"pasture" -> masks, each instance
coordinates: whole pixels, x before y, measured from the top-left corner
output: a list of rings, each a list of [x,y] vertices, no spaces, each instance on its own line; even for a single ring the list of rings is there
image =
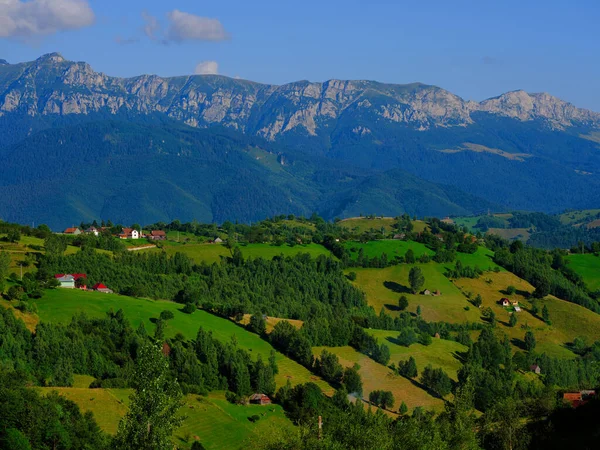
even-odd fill
[[[473,296],[480,294],[483,300],[482,307],[489,307],[495,312],[498,323],[497,328],[499,332],[504,333],[510,337],[514,350],[521,349],[525,332],[529,329],[534,333],[537,342],[536,351],[540,353],[544,352],[551,356],[563,358],[571,358],[575,356],[569,349],[568,345],[577,337],[584,337],[591,345],[600,335],[600,316],[578,305],[550,296],[538,301],[540,312],[545,304],[548,308],[552,324],[548,325],[539,317],[534,316],[531,311],[531,300],[527,297],[535,290],[530,284],[509,272],[488,273],[478,279],[460,279],[455,281],[456,286],[465,292],[471,292]],[[517,313],[518,322],[515,327],[510,327],[508,323],[512,309],[504,307],[497,302],[503,297],[507,297],[512,301],[518,301],[522,311]],[[516,293],[508,296],[504,291],[509,286],[516,287]]]
[[[224,392],[211,392],[207,396],[187,395],[179,413],[185,417],[183,424],[174,434],[177,444],[185,448],[189,448],[197,436],[205,448],[214,450],[223,449],[237,450],[246,447],[252,440],[257,439],[272,429],[293,430],[293,425],[286,417],[280,405],[263,406],[257,405],[234,405],[226,401]],[[90,389],[86,387],[73,387],[69,388],[35,388],[45,395],[53,391],[77,404],[84,411],[91,411],[101,429],[112,435],[116,433],[120,419],[126,414],[130,396],[133,391],[129,389]],[[258,415],[261,419],[253,424],[247,417]]]
[[[352,367],[355,363],[360,366],[359,372],[363,381],[363,398],[367,399],[370,392],[374,390],[387,390],[393,393],[395,400],[392,410],[397,411],[402,401],[404,401],[410,410],[418,406],[438,411],[442,410],[444,405],[443,400],[430,395],[427,391],[419,387],[418,383],[396,374],[389,368],[372,360],[372,359],[349,346],[343,347],[313,347],[313,354],[318,357],[324,349],[337,355],[342,366],[347,367]]]
[[[379,330],[368,330],[368,333],[372,335],[378,339],[380,343],[384,343],[389,347],[391,355],[390,364],[393,363],[397,365],[400,360],[407,360],[410,356],[414,357],[418,368],[419,372],[425,367],[430,364],[435,368],[441,368],[455,381],[457,381],[457,373],[461,366],[460,359],[460,353],[466,352],[468,348],[456,342],[442,339],[433,339],[432,344],[428,346],[418,344],[414,344],[409,347],[399,345],[395,342],[399,332],[395,331]]]
[[[330,252],[322,246],[318,244],[310,244],[290,246],[286,244],[279,246],[267,244],[254,244],[240,245],[239,248],[245,258],[258,258],[271,259],[276,256],[282,255],[287,256],[293,256],[302,253],[307,253],[314,257],[321,255],[331,256]],[[220,261],[222,257],[231,257],[231,252],[222,244],[181,244],[179,245],[166,245],[161,249],[153,249],[148,251],[164,251],[169,255],[173,255],[178,252],[186,254],[196,262],[199,263],[204,261],[209,264]]]
[[[223,342],[230,342],[234,334],[239,346],[254,355],[261,354],[263,359],[267,360],[273,347],[258,336],[226,319],[218,317],[202,310],[198,310],[192,314],[181,313],[182,305],[173,302],[139,299],[113,294],[64,289],[47,290],[45,296],[36,302],[40,320],[55,323],[68,323],[74,315],[84,313],[90,317],[103,317],[111,308],[115,311],[121,308],[134,329],[143,323],[149,333],[154,333],[155,324],[149,319],[158,318],[163,309],[174,312],[175,318],[167,322],[166,337],[172,337],[181,332],[188,339],[194,339],[200,326],[212,332],[214,337]],[[276,358],[279,370],[276,380],[278,386],[284,385],[289,379],[293,385],[312,381],[319,385],[325,392],[331,392],[331,388],[326,382],[314,376],[304,367],[276,351]]]
[[[569,263],[569,267],[573,269],[577,273],[582,276],[584,281],[589,289],[592,291],[596,291],[600,290],[600,256],[596,256],[593,254],[572,254],[567,257]]]
[[[527,228],[505,228],[507,229],[499,228],[490,228],[486,234],[494,234],[508,240],[515,240],[519,239],[525,242],[527,242],[530,236],[530,234]]]
[[[392,217],[377,217],[372,219],[364,217],[356,217],[341,220],[338,225],[347,229],[354,233],[359,234],[372,230],[379,231],[384,230],[386,234],[395,230],[393,226],[396,222],[396,219]],[[421,220],[413,220],[413,231],[418,233],[423,231],[428,227],[427,223]]]
[[[397,307],[400,295],[404,295],[408,298],[409,304],[407,311],[416,314],[417,306],[421,305],[422,317],[428,321],[445,321],[455,323],[479,321],[480,313],[474,307],[464,308],[470,305],[460,291],[444,274],[445,266],[431,262],[426,264],[417,264],[421,269],[425,278],[425,283],[423,289],[440,290],[441,296],[431,296],[411,293],[408,281],[408,275],[412,265],[403,264],[381,269],[367,269],[359,268],[351,269],[357,273],[357,279],[352,283],[365,292],[368,304],[374,308],[377,313],[384,307],[389,315],[399,315]]]
[[[410,248],[417,258],[424,254],[431,255],[435,253],[420,242],[387,239],[382,240],[371,241],[364,243],[353,241],[344,242],[344,246],[350,253],[352,259],[357,259],[359,251],[362,249],[364,255],[370,258],[379,257],[385,252],[389,261],[393,260],[397,256],[404,256]]]

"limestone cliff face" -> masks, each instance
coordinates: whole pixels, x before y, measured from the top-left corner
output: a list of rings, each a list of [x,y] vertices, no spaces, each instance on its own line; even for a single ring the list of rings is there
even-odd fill
[[[58,53],[43,56],[32,62],[12,65],[0,59],[0,117],[12,114],[39,115],[68,115],[100,113],[116,114],[120,113],[161,114],[195,127],[207,127],[218,124],[274,140],[283,134],[293,131],[312,136],[327,132],[327,128],[346,112],[370,118],[370,125],[357,120],[351,129],[360,136],[370,135],[373,122],[381,120],[409,125],[423,131],[436,127],[464,126],[474,122],[473,113],[479,112],[526,121],[540,119],[546,121],[550,127],[559,128],[582,125],[600,128],[600,114],[579,108],[547,94],[529,94],[523,91],[510,92],[480,103],[468,101],[440,88],[421,84],[393,85],[367,81],[330,80],[321,84],[304,81],[278,86],[267,85],[213,75],[164,78],[153,75],[145,75],[127,79],[111,77],[94,71],[87,63],[67,61]]]

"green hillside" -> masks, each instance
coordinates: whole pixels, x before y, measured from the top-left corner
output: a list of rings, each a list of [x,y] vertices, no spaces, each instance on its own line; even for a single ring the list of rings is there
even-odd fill
[[[600,257],[593,254],[572,254],[567,257],[569,263],[569,267],[582,276],[584,281],[589,289],[593,291],[596,291],[600,290]]]
[[[385,252],[390,261],[396,256],[404,256],[409,249],[413,251],[416,258],[422,255],[432,255],[435,253],[423,244],[413,241],[391,240],[378,240],[364,243],[353,241],[344,242],[344,247],[349,250],[352,259],[356,259],[361,248],[364,255],[370,258],[379,257]]]
[[[330,255],[330,252],[322,246],[318,244],[309,244],[290,246],[286,244],[280,246],[267,244],[254,244],[240,245],[239,247],[242,253],[245,258],[258,258],[271,259],[275,256],[283,255],[286,256],[292,256],[301,253],[307,253],[314,257],[321,255]],[[230,257],[232,252],[222,244],[187,244],[183,245],[165,245],[159,250],[154,248],[149,251],[163,251],[172,256],[177,252],[186,254],[196,262],[204,261],[208,263],[219,262],[222,257]]]
[[[174,312],[175,318],[167,323],[166,333],[167,337],[172,337],[181,332],[188,339],[194,339],[200,326],[212,332],[215,338],[223,342],[229,342],[234,334],[240,347],[249,351],[256,355],[260,353],[264,360],[268,359],[272,346],[258,336],[236,325],[230,321],[199,310],[190,315],[181,312],[182,305],[173,302],[145,300],[111,294],[62,289],[49,290],[44,297],[36,302],[40,320],[57,323],[68,323],[74,315],[84,313],[91,317],[103,317],[111,308],[115,311],[121,308],[134,328],[143,322],[148,332],[153,332],[155,325],[150,319],[158,317],[164,309]],[[330,390],[329,385],[311,374],[306,368],[277,352],[277,363],[279,367],[279,373],[276,378],[276,382],[280,386],[286,383],[288,379],[294,384],[312,381],[317,383],[326,391]]]
[[[226,401],[224,392],[215,391],[204,397],[193,395],[186,395],[180,414],[186,418],[182,425],[175,433],[176,441],[184,448],[189,448],[197,438],[207,450],[238,450],[248,446],[250,442],[276,430],[280,432],[292,431],[293,426],[279,405],[266,406],[254,405],[234,405]],[[91,389],[84,387],[74,387],[70,388],[37,388],[44,394],[55,391],[64,397],[78,404],[82,411],[91,411],[101,429],[111,434],[115,434],[120,420],[127,411],[131,389]],[[247,419],[255,414],[261,419],[254,423]]]

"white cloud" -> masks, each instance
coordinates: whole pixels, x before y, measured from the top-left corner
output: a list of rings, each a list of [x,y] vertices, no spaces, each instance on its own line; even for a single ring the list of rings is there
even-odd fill
[[[195,74],[204,75],[214,75],[218,74],[218,63],[215,61],[202,61],[196,65]]]
[[[219,20],[194,15],[176,10],[167,13],[169,24],[166,34],[165,42],[181,42],[187,40],[216,41],[223,41],[230,37]]]
[[[156,38],[156,34],[160,29],[160,25],[156,17],[151,15],[145,11],[142,12],[142,17],[144,21],[144,25],[143,30],[147,37],[154,39]]]
[[[24,38],[54,34],[60,31],[78,29],[93,24],[95,16],[87,0],[32,0],[28,1],[14,0],[0,0],[0,37],[19,37]]]

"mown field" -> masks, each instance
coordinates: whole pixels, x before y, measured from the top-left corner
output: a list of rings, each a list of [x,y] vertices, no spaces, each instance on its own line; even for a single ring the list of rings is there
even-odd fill
[[[487,232],[487,234],[495,234],[505,239],[512,240],[520,239],[525,242],[530,238],[530,234],[527,228],[505,228],[507,229],[499,228],[490,228]]]
[[[386,252],[389,262],[396,256],[404,256],[409,249],[411,248],[417,258],[424,254],[431,255],[435,253],[420,242],[408,241],[386,239],[384,240],[371,241],[364,243],[353,241],[344,242],[344,247],[350,251],[352,259],[356,259],[361,248],[364,255],[370,258],[379,257]]]
[[[558,217],[562,224],[567,225],[574,225],[582,223],[589,221],[594,217],[600,214],[600,209],[590,209],[588,210],[584,210],[567,212],[560,215]]]
[[[428,296],[411,293],[408,281],[408,275],[412,265],[403,264],[382,269],[365,269],[361,268],[351,269],[357,273],[357,278],[354,284],[365,292],[368,304],[378,312],[383,308],[391,315],[399,314],[397,308],[399,296],[404,295],[408,298],[409,304],[407,311],[416,314],[417,306],[421,305],[422,317],[428,321],[446,321],[454,323],[479,321],[480,315],[476,308],[470,307],[466,310],[469,305],[466,298],[460,291],[444,274],[445,266],[431,262],[426,264],[417,264],[421,269],[425,278],[425,284],[423,288],[433,291],[440,290],[441,296]]]
[[[286,244],[278,246],[267,244],[251,244],[240,246],[239,247],[245,258],[258,258],[271,259],[275,256],[283,255],[286,256],[293,256],[300,253],[307,253],[314,257],[321,255],[330,255],[330,252],[322,246],[318,244],[311,243],[311,244],[291,246]],[[170,255],[180,252],[187,255],[198,263],[204,261],[208,263],[219,262],[222,257],[227,257],[231,256],[231,252],[222,244],[182,244],[178,245],[166,245],[161,249],[152,249],[147,251],[163,251]]]
[[[223,342],[229,342],[234,334],[240,347],[256,355],[260,353],[266,362],[273,347],[257,335],[246,330],[230,321],[199,310],[190,315],[181,312],[182,305],[171,302],[139,299],[111,294],[64,289],[49,290],[42,299],[36,301],[40,320],[56,323],[68,323],[73,315],[83,313],[91,317],[103,317],[111,308],[115,311],[121,308],[134,328],[143,323],[149,333],[153,333],[155,326],[150,319],[158,318],[161,311],[168,310],[174,312],[175,318],[169,321],[166,330],[167,337],[172,337],[177,333],[182,333],[187,339],[194,339],[200,326],[213,333],[214,337]],[[330,386],[298,363],[277,352],[277,362],[279,370],[276,380],[278,386],[284,385],[289,378],[293,385],[310,381],[317,383],[324,391],[331,392]]]
[[[371,219],[363,217],[357,217],[355,218],[350,218],[342,220],[337,224],[354,232],[361,233],[372,230],[380,231],[383,228],[387,234],[388,233],[394,230],[393,225],[396,222],[394,217],[382,217]],[[417,220],[412,222],[414,227],[413,232],[421,232],[429,226],[423,221]]]
[[[410,410],[418,406],[428,409],[439,411],[443,408],[443,400],[430,395],[427,391],[421,388],[418,383],[397,375],[389,368],[372,360],[372,359],[349,346],[344,347],[313,347],[313,354],[318,357],[324,349],[337,355],[342,366],[347,367],[351,367],[356,363],[360,365],[359,372],[363,381],[363,398],[368,399],[369,393],[374,390],[387,390],[392,392],[396,402],[391,410],[396,413],[402,401],[404,401]]]
[[[593,254],[573,254],[566,257],[569,262],[569,267],[582,276],[588,288],[593,291],[600,290],[600,257]]]
[[[190,447],[196,436],[206,449],[225,449],[236,450],[247,447],[252,441],[276,430],[282,432],[292,430],[293,426],[279,405],[262,406],[258,405],[234,405],[226,401],[224,392],[211,392],[205,397],[194,395],[187,395],[184,399],[184,404],[180,410],[180,414],[185,417],[183,424],[174,434],[179,446]],[[37,388],[43,395],[53,391],[78,404],[83,411],[91,411],[101,429],[110,434],[116,433],[120,419],[126,414],[129,402],[129,398],[133,391],[129,389],[90,389],[85,386],[91,377],[77,376],[75,386],[70,388]],[[247,417],[258,415],[261,419],[253,424]]]
[[[531,312],[531,302],[525,294],[533,292],[534,288],[528,283],[508,271],[498,273],[488,273],[478,279],[459,279],[454,284],[465,292],[470,292],[474,295],[481,294],[483,301],[482,307],[490,307],[496,314],[498,331],[506,334],[510,337],[515,351],[522,349],[524,335],[528,328],[534,332],[537,343],[536,351],[557,357],[566,358],[576,357],[567,346],[577,337],[585,337],[590,344],[600,337],[600,316],[578,305],[549,296],[538,302],[541,316],[541,310],[544,304],[548,307],[552,324],[548,325],[539,317],[534,316]],[[514,328],[508,325],[512,307],[505,308],[497,302],[504,297],[518,301],[523,311],[517,313],[518,323]],[[503,290],[512,285],[518,290],[512,295],[507,295]]]
[[[399,332],[395,331],[379,330],[368,330],[368,333],[379,339],[379,342],[384,343],[389,347],[391,355],[390,364],[393,363],[397,365],[399,361],[405,361],[411,356],[415,358],[419,372],[425,367],[430,364],[435,368],[441,368],[455,381],[457,381],[457,373],[461,366],[460,359],[460,354],[466,352],[468,348],[456,342],[442,339],[433,339],[432,344],[428,346],[424,346],[420,344],[414,344],[409,347],[398,345],[396,342]]]

